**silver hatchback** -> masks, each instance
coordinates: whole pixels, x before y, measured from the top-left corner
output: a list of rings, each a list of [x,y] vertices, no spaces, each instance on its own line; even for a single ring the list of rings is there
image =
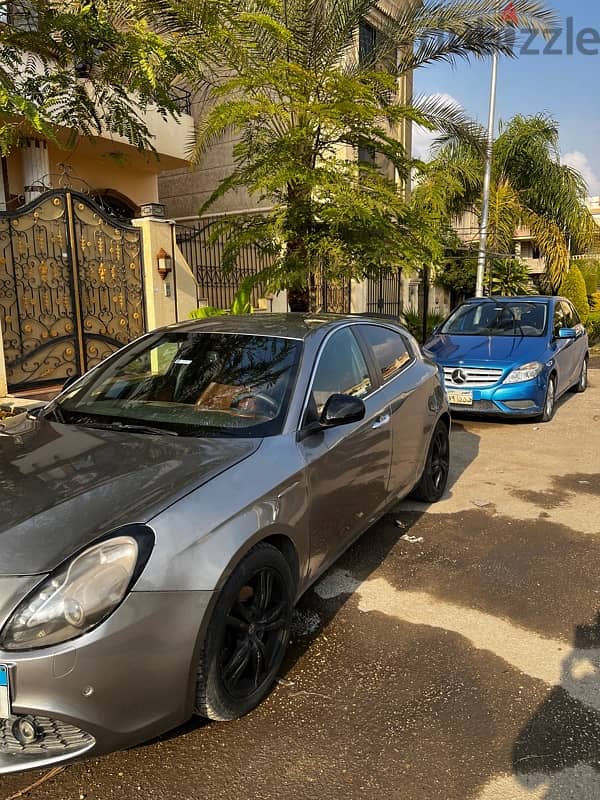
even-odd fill
[[[0,773],[33,768],[132,745],[175,727],[195,713],[217,720],[231,720],[251,710],[272,688],[287,646],[294,603],[330,564],[397,500],[411,492],[428,503],[443,496],[449,469],[449,414],[437,366],[422,356],[417,344],[403,328],[385,320],[315,315],[255,315],[181,324],[150,333],[120,351],[67,388],[37,419],[26,414],[3,422],[0,445]]]

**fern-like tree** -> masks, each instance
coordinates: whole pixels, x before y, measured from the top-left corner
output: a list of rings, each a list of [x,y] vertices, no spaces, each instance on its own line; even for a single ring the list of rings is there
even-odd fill
[[[556,292],[569,268],[569,251],[578,252],[585,250],[595,231],[595,224],[586,204],[587,187],[581,174],[560,160],[558,123],[546,115],[540,114],[528,117],[516,116],[501,127],[500,133],[494,144],[488,246],[492,258],[511,254],[516,230],[522,226],[529,228],[546,263],[546,274],[550,289]],[[474,211],[479,219],[484,167],[482,153],[467,141],[448,138],[440,140],[440,146],[433,160],[426,166],[424,175],[415,193],[413,201],[418,208],[436,208],[439,215],[448,223],[465,213]]]
[[[382,268],[431,259],[440,239],[431,233],[430,219],[407,204],[405,185],[413,164],[402,143],[401,129],[413,122],[460,139],[473,139],[474,128],[457,108],[438,99],[410,97],[410,76],[415,69],[434,62],[512,53],[513,32],[495,0],[430,0],[381,4],[376,0],[272,0],[248,24],[247,48],[223,48],[224,79],[207,87],[203,81],[208,111],[199,124],[193,157],[196,162],[227,133],[237,137],[234,167],[201,210],[206,211],[219,197],[241,188],[275,208],[270,214],[248,220],[231,233],[226,266],[232,263],[240,247],[251,242],[272,250],[274,262],[266,277],[272,288],[289,288],[290,305],[296,309],[307,308],[310,274],[321,267],[328,276],[362,277]],[[515,0],[520,27],[543,33],[552,22],[552,14],[538,2]]]
[[[49,2],[45,0],[0,0],[0,152],[5,156],[23,135],[39,134],[55,140],[58,128],[68,132],[67,143],[80,135],[94,136],[110,130],[141,149],[152,149],[152,138],[144,119],[149,106],[177,117],[177,100],[171,84],[184,74],[205,72],[213,54],[220,51],[220,37],[228,39],[233,28],[234,10],[226,0],[154,0],[74,0],[70,2]]]

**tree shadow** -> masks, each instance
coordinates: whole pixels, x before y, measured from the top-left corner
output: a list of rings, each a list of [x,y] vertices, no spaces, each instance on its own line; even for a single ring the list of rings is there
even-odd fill
[[[597,798],[600,775],[600,613],[594,623],[577,626],[574,633],[573,648],[563,660],[560,685],[553,688],[514,742],[512,758],[514,774],[521,785],[532,791],[547,786],[544,800],[562,800],[566,797],[576,797],[581,800]],[[594,786],[586,785],[586,772],[588,785],[591,774]]]

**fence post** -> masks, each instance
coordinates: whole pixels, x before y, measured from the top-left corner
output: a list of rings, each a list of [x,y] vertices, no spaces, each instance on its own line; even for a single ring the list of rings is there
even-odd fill
[[[5,397],[8,393],[6,368],[4,351],[2,333],[2,327],[0,324],[0,397]]]

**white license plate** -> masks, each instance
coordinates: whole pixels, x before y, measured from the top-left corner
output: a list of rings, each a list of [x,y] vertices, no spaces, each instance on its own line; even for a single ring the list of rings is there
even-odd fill
[[[8,719],[11,715],[10,690],[9,679],[9,673],[7,665],[0,665],[0,719]]]
[[[473,406],[473,396],[472,392],[466,391],[454,391],[450,390],[452,391],[448,391],[448,402],[452,405],[456,405]]]

